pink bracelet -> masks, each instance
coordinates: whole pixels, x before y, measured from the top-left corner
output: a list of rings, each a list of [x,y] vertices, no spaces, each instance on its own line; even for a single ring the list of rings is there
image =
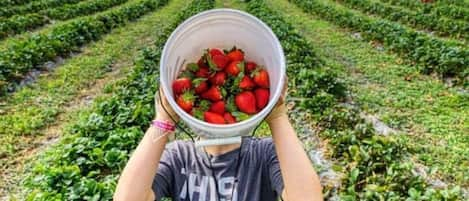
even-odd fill
[[[157,127],[158,128],[162,129],[164,131],[175,131],[175,125],[172,123],[168,121],[154,120],[152,121],[152,125]]]

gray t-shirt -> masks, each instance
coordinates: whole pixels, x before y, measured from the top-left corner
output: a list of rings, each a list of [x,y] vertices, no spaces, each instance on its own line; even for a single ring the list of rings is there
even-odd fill
[[[196,148],[192,142],[186,141],[176,141],[169,143],[162,155],[157,173],[153,182],[153,190],[158,201],[165,197],[171,198],[175,201],[274,201],[278,199],[283,189],[283,183],[279,164],[275,150],[274,144],[271,138],[251,138],[245,137],[240,148],[218,156],[208,156],[201,148]],[[238,155],[240,159],[238,174],[235,173],[237,164]],[[216,189],[215,182],[218,182],[218,197],[216,194]],[[213,175],[210,166],[209,159],[212,163]],[[235,177],[239,181],[235,184]],[[215,175],[216,179],[211,176]]]

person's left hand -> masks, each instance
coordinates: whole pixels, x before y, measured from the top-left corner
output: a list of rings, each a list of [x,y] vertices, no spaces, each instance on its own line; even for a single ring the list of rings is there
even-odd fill
[[[169,103],[166,97],[161,89],[159,89],[155,94],[155,108],[156,116],[155,118],[160,120],[169,121],[176,124],[179,120],[179,117],[173,109]]]
[[[285,80],[281,95],[279,99],[274,107],[267,117],[265,119],[266,122],[269,123],[273,120],[285,115],[286,117],[287,115],[287,109],[285,105],[288,88],[288,77],[285,77]]]

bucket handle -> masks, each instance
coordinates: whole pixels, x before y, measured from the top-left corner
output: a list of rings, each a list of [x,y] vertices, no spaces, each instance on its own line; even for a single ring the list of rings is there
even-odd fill
[[[223,138],[205,139],[201,139],[196,141],[195,144],[196,147],[200,147],[217,145],[221,145],[232,144],[241,143],[242,141],[242,137],[240,136],[236,136],[234,137]]]

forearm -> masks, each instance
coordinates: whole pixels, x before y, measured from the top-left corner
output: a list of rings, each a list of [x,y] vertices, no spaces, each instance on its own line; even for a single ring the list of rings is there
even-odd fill
[[[157,170],[160,158],[164,150],[167,141],[167,137],[163,137],[156,141],[153,140],[154,136],[159,135],[155,132],[158,132],[157,128],[151,126],[146,132],[143,138],[129,160],[120,177],[114,196],[114,200],[133,200],[131,201],[148,200],[153,198],[152,183]]]
[[[322,191],[319,179],[306,153],[303,148],[301,143],[297,137],[295,132],[288,119],[288,115],[284,115],[275,119],[274,119],[269,122],[279,161],[286,194],[286,200],[323,200],[322,195]]]

